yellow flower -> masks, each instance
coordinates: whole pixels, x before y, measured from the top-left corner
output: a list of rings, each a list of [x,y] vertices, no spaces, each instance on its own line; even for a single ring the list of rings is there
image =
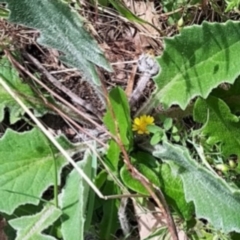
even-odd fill
[[[149,125],[154,125],[154,118],[148,115],[142,115],[142,116],[135,118],[133,122],[132,129],[133,131],[137,131],[138,134],[149,134],[149,130],[148,132],[147,127]]]

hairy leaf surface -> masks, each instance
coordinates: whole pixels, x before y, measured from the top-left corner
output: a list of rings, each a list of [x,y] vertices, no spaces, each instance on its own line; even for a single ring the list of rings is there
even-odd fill
[[[45,206],[41,212],[36,214],[32,216],[26,216],[15,219],[9,221],[9,224],[17,230],[17,236],[16,240],[54,240],[57,239],[53,237],[45,234],[40,233],[49,227],[52,223],[58,219],[61,214],[61,210],[50,204]]]
[[[224,82],[233,83],[240,72],[240,60],[239,56],[240,48],[240,22],[227,21],[226,23],[212,23],[204,22],[201,26],[197,25],[184,28],[179,35],[165,39],[165,48],[162,56],[157,58],[162,70],[154,79],[157,85],[157,90],[146,106],[145,110],[150,109],[160,102],[167,108],[174,104],[178,105],[184,110],[191,99],[197,96],[207,97],[212,90],[220,84]]]
[[[19,77],[18,73],[15,68],[13,68],[11,64],[8,60],[8,59],[4,57],[4,58],[0,59],[0,75],[12,89],[18,93],[20,98],[25,104],[29,108],[33,109],[36,116],[40,116],[44,114],[47,110],[40,102],[38,98],[37,99],[34,93],[28,85],[23,83],[21,79]],[[13,124],[19,120],[24,113],[24,111],[18,104],[6,91],[2,86],[0,83],[0,122],[3,120],[4,116],[4,109],[7,108],[9,109],[10,121],[11,124]]]
[[[168,203],[170,205],[186,220],[190,219],[192,216],[194,212],[194,208],[192,204],[193,203],[188,203],[185,198],[183,186],[180,176],[174,176],[171,171],[170,167],[166,164],[162,164],[161,169],[160,176],[159,174],[160,182],[161,182],[160,187],[165,196]]]
[[[34,129],[28,132],[18,133],[8,129],[2,138],[0,138],[0,194],[0,211],[5,213],[12,214],[15,208],[20,205],[29,203],[32,204],[38,204],[43,192],[50,186],[54,184],[55,174],[55,166],[54,161],[56,161],[58,180],[60,179],[60,173],[63,166],[67,164],[63,156],[59,152],[38,129]],[[78,151],[79,146],[70,144],[65,138],[58,138],[59,143],[67,150],[71,151],[73,153]]]
[[[62,227],[62,232],[64,240],[79,239],[79,240],[84,239],[84,226],[87,213],[88,215],[90,212],[86,213],[86,206],[89,201],[88,197],[89,193],[89,186],[76,170],[73,170],[69,175],[67,179],[66,185],[63,190],[63,193],[61,197],[62,201],[63,218]],[[91,179],[92,166],[92,159],[93,157],[91,153],[87,150],[84,155],[84,159],[78,163],[78,166],[84,171],[87,176]]]
[[[232,154],[236,154],[236,155],[240,156],[240,123],[239,119],[236,115],[232,114],[229,108],[225,102],[218,98],[214,97],[210,97],[206,100],[202,99],[198,99],[194,107],[194,119],[198,122],[205,124],[201,130],[204,135],[207,136],[207,140],[209,144],[221,143],[222,153],[227,157]]]
[[[32,1],[24,0],[19,1],[15,0],[0,0],[0,2],[6,2],[11,12],[9,20],[14,23],[37,29],[41,32],[41,37],[37,40],[41,44],[58,50],[65,54],[60,58],[63,62],[70,66],[78,68],[90,82],[91,79],[95,84],[100,85],[100,81],[95,68],[94,64],[102,67],[111,72],[111,68],[103,55],[103,53],[95,41],[84,28],[84,21],[74,10],[69,8],[68,5],[59,0],[52,1],[46,0],[36,0]]]
[[[240,220],[239,216],[240,206],[240,191],[230,186],[221,178],[218,175],[211,172],[192,159],[187,149],[182,147],[165,142],[162,146],[158,145],[153,153],[153,155],[160,158],[170,165],[171,169],[175,174],[179,175],[183,182],[185,193],[186,201],[193,201],[195,208],[197,218],[203,218],[209,221],[216,229],[220,229],[225,232],[235,231],[240,233]]]

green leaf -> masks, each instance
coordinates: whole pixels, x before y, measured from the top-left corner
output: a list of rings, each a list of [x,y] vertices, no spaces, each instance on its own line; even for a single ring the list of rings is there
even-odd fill
[[[111,108],[108,107],[107,112],[104,117],[103,119],[104,123],[111,133],[116,136],[118,132],[119,131],[122,142],[128,151],[131,148],[133,139],[132,129],[131,128],[131,124],[130,111],[128,101],[124,91],[119,87],[115,87],[109,94],[109,96]],[[116,132],[116,127],[116,125],[118,129]]]
[[[0,140],[0,197],[0,211],[10,214],[13,213],[14,209],[20,205],[29,203],[37,205],[39,202],[43,192],[50,186],[54,184],[55,174],[55,165],[57,166],[57,170],[58,183],[59,183],[61,170],[67,163],[64,158],[54,146],[52,146],[40,130],[34,129],[28,132],[18,133],[8,129],[4,135]],[[73,153],[75,153],[81,145],[72,145],[64,138],[62,137],[58,139],[59,143],[67,150],[69,150]]]
[[[240,72],[240,60],[239,56],[240,48],[240,22],[227,21],[226,23],[213,23],[203,22],[202,26],[196,25],[184,28],[180,35],[165,39],[165,48],[162,56],[157,59],[162,69],[161,73],[154,78],[157,85],[157,89],[152,97],[144,107],[150,110],[160,102],[167,108],[174,104],[178,105],[184,110],[192,98],[198,96],[207,97],[213,88],[224,82],[233,83]]]
[[[11,13],[8,21],[40,30],[41,36],[38,40],[39,43],[45,46],[59,50],[65,55],[61,57],[61,60],[69,66],[78,68],[85,76],[87,80],[92,80],[95,84],[100,85],[100,81],[94,65],[95,64],[110,71],[112,70],[110,66],[103,55],[103,53],[98,46],[96,42],[88,33],[84,28],[84,22],[76,12],[68,7],[68,5],[59,0],[52,1],[40,0],[29,1],[27,0],[21,0],[21,4],[16,0],[0,0],[0,2],[6,2]]]
[[[226,6],[225,12],[227,12],[234,9],[235,8],[239,8],[240,2],[239,0],[227,0],[225,1],[227,4],[227,8]]]
[[[101,222],[99,228],[100,230],[99,235],[99,239],[104,239],[113,240],[116,232],[119,227],[118,216],[117,217],[118,209],[117,200],[115,199],[112,199],[108,200],[103,200],[103,214],[101,218]],[[118,188],[114,183],[113,181],[107,181],[104,187],[103,192],[104,195],[110,195],[119,194],[119,192]]]
[[[136,179],[133,178],[130,173],[125,164],[121,169],[120,171],[120,175],[123,182],[127,187],[136,192],[139,193],[147,195],[149,195],[149,193],[146,189],[142,184],[141,182]],[[157,175],[149,166],[142,163],[140,163],[136,162],[134,165],[140,173],[141,173],[152,183],[156,186],[160,186],[160,182],[158,177]]]
[[[95,208],[95,197],[96,195],[94,191],[90,188],[89,189],[89,200],[87,204],[86,213],[86,219],[85,223],[84,228],[85,233],[90,230],[90,229],[92,226],[93,217]],[[98,156],[92,152],[91,161],[91,176],[88,176],[92,179],[91,180],[95,179],[96,175],[97,175],[98,165],[97,158]],[[96,145],[94,142],[95,151],[97,151],[96,146]]]
[[[149,23],[146,21],[145,21],[142,19],[133,14],[121,1],[117,0],[109,0],[109,1],[113,6],[119,13],[130,21],[132,22],[143,23],[141,24],[145,23]]]
[[[1,212],[1,216],[8,222],[11,220],[22,217],[33,215],[37,213],[37,212],[41,212],[43,208],[46,204],[47,203],[42,201],[41,203],[37,205],[27,204],[19,206],[14,212],[13,214],[9,215]],[[16,239],[16,231],[10,224],[6,224],[8,225],[4,227],[4,231],[8,237],[8,239]]]
[[[154,134],[151,139],[150,142],[151,145],[155,145],[160,142],[160,141],[162,138],[164,133],[163,132],[161,133],[162,132],[158,132]]]
[[[9,11],[3,7],[0,7],[0,17],[3,18],[8,18],[9,16]]]
[[[177,127],[175,126],[173,126],[172,128],[172,132],[171,130],[172,134],[175,134],[179,131]]]
[[[166,131],[170,130],[173,124],[173,120],[170,118],[166,118],[164,121],[163,126]]]
[[[134,162],[141,163],[148,166],[150,168],[155,171],[158,171],[160,164],[158,160],[150,154],[148,152],[138,151],[137,152],[133,152],[131,156],[132,156],[132,160],[134,160]]]
[[[160,127],[156,125],[149,125],[148,124],[147,129],[150,133],[155,133],[159,132],[162,133],[163,131],[164,130]]]
[[[107,179],[108,173],[107,174],[106,170],[103,170],[96,176],[95,181],[95,185],[99,188],[101,188]]]
[[[191,216],[193,208],[192,204],[190,204],[186,202],[183,188],[182,182],[179,176],[175,176],[172,174],[168,165],[164,163],[160,163],[158,159],[157,159],[149,153],[140,151],[135,153],[134,152],[133,156],[136,160],[137,163],[141,163],[149,167],[158,176],[160,183],[159,187],[160,187],[166,198],[169,205],[170,205],[186,220],[188,220]]]
[[[179,142],[180,140],[180,136],[178,135],[173,135],[172,137],[175,142]]]
[[[188,2],[187,0],[163,0],[162,3],[164,11],[165,12],[173,12],[178,9],[184,7],[182,6],[186,6]],[[174,24],[181,16],[182,18],[182,13],[177,11],[176,12],[169,15],[168,21],[170,24]]]
[[[232,154],[236,154],[236,155],[240,156],[240,138],[239,140],[240,132],[240,125],[239,118],[235,115],[232,114],[228,106],[220,99],[214,97],[210,97],[206,100],[198,99],[194,107],[194,117],[195,121],[205,124],[201,130],[202,134],[207,136],[207,142],[210,144],[221,143],[222,147],[222,153],[227,157]]]
[[[62,233],[64,240],[70,240],[74,239],[76,240],[80,240],[84,239],[84,227],[86,215],[86,207],[89,200],[88,198],[89,192],[89,186],[76,170],[74,169],[69,175],[61,197],[62,201],[61,207],[63,212]],[[85,173],[91,180],[92,176],[92,159],[94,156],[87,150],[84,155],[84,159],[77,164]],[[90,214],[90,212],[87,213]]]
[[[197,217],[206,219],[215,229],[220,229],[224,232],[229,232],[233,231],[240,232],[240,220],[239,216],[240,206],[240,191],[231,187],[222,179],[218,175],[211,172],[192,159],[188,152],[185,148],[165,142],[162,146],[158,144],[155,148],[153,155],[161,159],[170,165],[171,168],[175,175],[179,175],[182,180],[185,192],[185,197],[188,202],[193,201],[195,208]]]
[[[36,97],[34,93],[28,85],[23,83],[21,79],[19,78],[18,73],[12,66],[11,64],[6,57],[3,57],[0,61],[0,75],[7,83],[13,90],[19,93],[19,98],[24,102],[26,106],[34,110],[34,114],[39,117],[43,115],[47,110],[37,97]],[[7,108],[9,109],[10,117],[10,124],[14,124],[15,123],[20,119],[23,114],[24,116],[24,111],[19,105],[6,91],[2,86],[0,83],[0,122],[3,120],[4,116],[4,109]]]
[[[171,172],[170,167],[166,164],[161,164],[160,172],[159,176],[161,184],[161,189],[164,194],[169,205],[171,205],[186,221],[190,219],[192,216],[194,212],[192,211],[194,210],[193,205],[185,200],[185,196],[182,182],[180,177],[178,176],[174,176]]]
[[[94,0],[95,4],[98,4],[104,7],[108,7],[109,3],[109,0]]]
[[[214,97],[220,98],[227,104],[233,113],[238,113],[240,110],[240,78],[238,77],[234,83],[234,84],[228,87],[226,88],[228,89],[220,88],[215,89],[211,92],[211,96],[216,96]]]
[[[54,205],[49,204],[45,206],[41,212],[31,216],[26,216],[15,219],[9,221],[9,224],[17,230],[17,236],[16,240],[53,240],[56,238],[42,234],[41,233],[41,232],[50,226],[54,222],[58,219],[61,214],[61,210],[55,207]]]
[[[118,171],[118,165],[120,157],[120,149],[118,145],[114,140],[110,140],[109,143],[109,147],[107,151],[107,156],[106,154],[105,162],[112,171],[114,174],[114,172],[117,173]]]

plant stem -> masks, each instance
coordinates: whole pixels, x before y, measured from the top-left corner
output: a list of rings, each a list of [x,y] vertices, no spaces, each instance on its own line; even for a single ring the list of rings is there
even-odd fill
[[[104,94],[106,98],[107,106],[114,121],[115,127],[116,136],[113,136],[113,138],[116,142],[121,150],[123,154],[123,160],[132,176],[134,178],[140,182],[146,189],[154,200],[157,205],[162,211],[167,222],[167,226],[173,240],[179,240],[176,227],[165,199],[160,189],[157,188],[159,192],[159,198],[153,190],[152,184],[134,167],[131,163],[127,152],[121,140],[118,124],[112,107],[110,101],[108,97],[108,93],[103,83],[102,85]]]
[[[59,206],[58,201],[58,181],[57,168],[57,164],[56,159],[53,155],[54,159],[53,157],[54,161],[53,159],[54,163],[54,199],[55,205],[58,209]]]

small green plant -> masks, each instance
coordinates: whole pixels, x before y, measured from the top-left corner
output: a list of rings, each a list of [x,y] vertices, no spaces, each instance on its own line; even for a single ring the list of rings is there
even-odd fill
[[[240,1],[238,0],[225,0],[225,1],[227,5],[225,12],[226,11],[227,12],[233,10],[235,8],[237,8],[238,10],[240,3]]]
[[[181,138],[180,134],[179,136],[179,131],[178,126],[173,124],[173,119],[171,118],[161,117],[160,119],[162,123],[162,127],[155,125],[151,125],[147,126],[148,131],[152,134],[150,142],[151,145],[155,145],[162,141],[167,141],[170,137],[170,141],[175,142],[179,142]],[[169,134],[169,137],[168,136]]]
[[[131,117],[132,112],[126,95],[121,87],[116,87],[106,94],[106,111],[102,120],[109,138],[101,146],[94,141],[74,144],[61,135],[57,137],[46,134],[46,130],[37,119],[50,111],[44,103],[20,77],[6,56],[1,56],[0,81],[0,122],[5,118],[5,109],[8,109],[10,125],[26,118],[25,113],[30,116],[29,129],[23,132],[17,132],[7,128],[0,140],[0,213],[9,223],[7,230],[12,239],[86,239],[90,236],[105,240],[118,239],[130,236],[134,232],[127,216],[128,201],[121,199],[132,198],[130,205],[146,208],[149,198],[160,209],[166,224],[153,229],[146,239],[153,237],[178,239],[176,230],[182,229],[190,239],[238,239],[240,232],[240,192],[239,188],[240,122],[239,118],[240,106],[240,58],[240,22],[228,21],[224,23],[207,22],[181,29],[180,34],[166,38],[163,53],[155,59],[161,67],[161,71],[154,79],[156,89],[140,110],[136,118]],[[24,1],[4,0],[10,11],[9,21],[38,29],[40,33],[39,43],[62,51],[62,61],[81,70],[94,87],[96,91],[102,95],[99,79],[94,64],[111,71],[111,67],[96,43],[84,29],[82,19],[62,1]],[[110,3],[124,16],[141,23],[140,19],[129,12],[120,1],[100,1],[104,5]],[[186,6],[187,1],[169,1],[163,1],[165,10],[169,8],[176,10],[182,6]],[[238,1],[228,1],[227,11],[239,5]],[[175,22],[181,18],[179,13],[169,19]],[[82,157],[75,162],[71,157],[77,153]],[[190,108],[184,120],[181,113]],[[191,7],[200,1],[190,1]],[[179,110],[170,115],[168,110]],[[161,104],[161,111],[155,108]],[[122,228],[122,233],[117,232]],[[52,104],[56,104],[52,98]]]
[[[195,26],[182,30],[181,34],[173,38],[166,39],[163,55],[157,59],[162,69],[161,73],[154,79],[158,89],[140,111],[141,115],[133,121],[133,129],[142,136],[144,144],[138,144],[141,149],[149,152],[142,159],[139,155],[135,155],[134,150],[129,152],[133,166],[152,183],[160,187],[166,198],[170,199],[170,193],[163,187],[167,184],[163,176],[167,173],[159,171],[161,165],[168,164],[171,170],[168,174],[173,178],[178,176],[181,180],[185,204],[176,206],[180,202],[174,197],[173,203],[168,199],[168,204],[179,213],[190,218],[194,206],[196,217],[205,218],[214,229],[222,232],[210,236],[221,236],[228,239],[230,231],[240,232],[240,224],[237,219],[236,211],[239,206],[240,191],[234,181],[237,173],[233,162],[219,161],[233,155],[239,155],[239,143],[238,139],[239,123],[239,118],[236,114],[239,110],[238,102],[229,100],[233,97],[238,99],[239,80],[237,78],[240,72],[236,65],[239,60],[236,53],[240,51],[238,23],[229,21],[223,24],[213,23],[204,23],[200,26]],[[195,103],[191,114],[197,130],[188,131],[188,139],[181,141],[184,134],[179,130],[177,121],[170,118],[164,119],[158,123],[146,115],[160,103],[167,109],[176,104],[184,110],[193,99]],[[122,181],[133,191],[144,194],[149,194],[141,184],[131,176],[125,166],[120,170]],[[216,151],[218,158],[213,157],[213,162],[209,164],[206,155],[211,148]],[[233,84],[228,90],[222,90],[220,84],[226,83]],[[191,151],[187,147],[191,141],[191,137],[195,142]],[[205,136],[205,143],[198,141],[197,136]],[[231,39],[221,37],[225,34],[231,34]],[[171,188],[175,187],[176,182],[172,182]],[[147,146],[147,142],[156,147]],[[161,175],[163,182],[158,182]],[[157,159],[165,162],[160,164]],[[199,123],[203,125],[199,129]],[[206,197],[210,201],[205,201]]]

